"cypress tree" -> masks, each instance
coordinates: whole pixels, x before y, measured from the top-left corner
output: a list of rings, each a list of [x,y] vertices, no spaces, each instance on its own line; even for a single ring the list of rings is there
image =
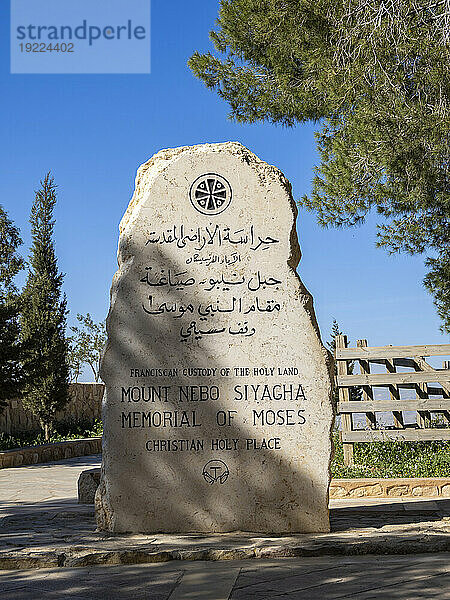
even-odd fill
[[[8,217],[2,206],[0,206],[0,384],[0,410],[6,406],[5,400],[16,398],[20,395],[22,379],[20,360],[21,356],[19,337],[19,310],[20,306],[18,292],[13,280],[23,267],[23,260],[17,253],[18,246],[22,244],[19,231]]]
[[[29,261],[29,274],[23,293],[23,302],[21,322],[21,332],[24,356],[25,385],[24,390],[24,403],[38,418],[47,440],[50,436],[57,411],[61,409],[68,401],[69,368],[68,363],[68,344],[65,336],[66,320],[66,297],[60,293],[64,275],[58,271],[53,238],[54,226],[53,212],[56,202],[56,186],[49,172],[41,183],[41,187],[36,193],[30,217],[32,237],[32,244]]]

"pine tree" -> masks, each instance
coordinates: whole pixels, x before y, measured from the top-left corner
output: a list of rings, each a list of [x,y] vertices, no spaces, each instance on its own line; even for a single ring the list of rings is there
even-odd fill
[[[64,275],[58,271],[53,238],[54,224],[53,213],[56,202],[56,186],[49,172],[41,183],[41,187],[36,193],[30,217],[32,237],[32,244],[29,262],[29,275],[23,292],[21,326],[21,332],[24,356],[24,372],[25,376],[24,403],[38,418],[47,440],[51,435],[56,412],[61,409],[68,401],[69,368],[68,363],[68,344],[65,336],[66,320],[66,297],[60,293]]]
[[[450,14],[448,1],[422,0],[399,0],[387,2],[380,0],[315,0],[221,0],[217,31],[210,32],[217,51],[225,55],[224,61],[212,54],[194,54],[189,63],[195,75],[230,104],[232,117],[240,122],[268,121],[289,126],[310,121],[321,124],[316,137],[320,161],[316,168],[311,195],[303,197],[299,204],[316,213],[319,224],[325,227],[347,227],[361,224],[370,211],[376,211],[380,218],[377,244],[390,252],[427,253],[425,263],[429,271],[423,283],[433,295],[445,331],[450,332],[450,209],[449,167],[450,163]]]
[[[23,267],[23,260],[17,253],[17,249],[22,243],[18,229],[13,224],[2,207],[0,205],[0,410],[6,406],[5,400],[9,400],[20,396],[22,380],[21,363],[21,348],[19,340],[19,315],[20,305],[18,292],[14,282],[15,277]]]

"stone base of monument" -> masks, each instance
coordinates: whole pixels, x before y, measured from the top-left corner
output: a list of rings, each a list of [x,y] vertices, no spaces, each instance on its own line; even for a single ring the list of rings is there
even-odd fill
[[[0,539],[0,569],[29,569],[59,567],[81,567],[95,565],[114,565],[152,563],[176,560],[228,560],[333,555],[347,556],[369,554],[410,554],[450,551],[450,500],[437,498],[428,500],[380,499],[332,500],[330,509],[331,533],[321,534],[269,535],[241,532],[218,534],[110,534],[96,530],[93,506],[72,504],[66,500],[43,503],[16,508],[2,519],[2,535]]]

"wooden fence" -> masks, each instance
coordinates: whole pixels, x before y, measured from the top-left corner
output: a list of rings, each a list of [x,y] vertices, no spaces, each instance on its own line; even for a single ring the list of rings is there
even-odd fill
[[[425,361],[424,357],[450,355],[450,344],[438,345],[369,347],[366,340],[357,340],[357,347],[348,347],[347,336],[340,335],[336,337],[335,357],[337,368],[336,382],[339,399],[336,412],[341,415],[341,425],[340,438],[343,444],[345,466],[353,465],[353,443],[393,440],[412,441],[450,440],[450,378],[449,361],[443,362],[443,369],[435,369]],[[393,425],[388,427],[377,420],[376,413],[392,413]],[[356,429],[353,414],[365,414],[366,429]],[[388,388],[389,400],[375,399],[374,388]],[[404,411],[416,411],[416,420],[414,424],[404,425]],[[415,399],[402,399],[400,389],[411,389],[415,391]],[[386,373],[371,373],[371,364],[383,365]],[[438,413],[442,416],[440,424],[432,423],[431,413]],[[350,388],[359,388],[358,400],[351,400]],[[398,367],[406,367],[413,369],[408,372],[398,371]],[[353,374],[351,365],[358,366],[360,372]]]

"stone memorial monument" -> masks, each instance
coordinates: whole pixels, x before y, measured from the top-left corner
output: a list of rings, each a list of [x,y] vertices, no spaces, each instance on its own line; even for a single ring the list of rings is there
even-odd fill
[[[328,494],[332,419],[331,361],[320,340],[311,297],[295,271],[301,255],[295,230],[296,212],[289,183],[278,169],[265,163],[237,142],[162,150],[138,169],[135,193],[121,222],[118,256],[119,267],[112,284],[110,310],[107,322],[108,340],[100,373],[107,387],[103,405],[104,434],[102,476],[96,496],[96,512],[99,529],[115,532],[228,532],[236,530],[269,533],[320,532],[329,531]]]

